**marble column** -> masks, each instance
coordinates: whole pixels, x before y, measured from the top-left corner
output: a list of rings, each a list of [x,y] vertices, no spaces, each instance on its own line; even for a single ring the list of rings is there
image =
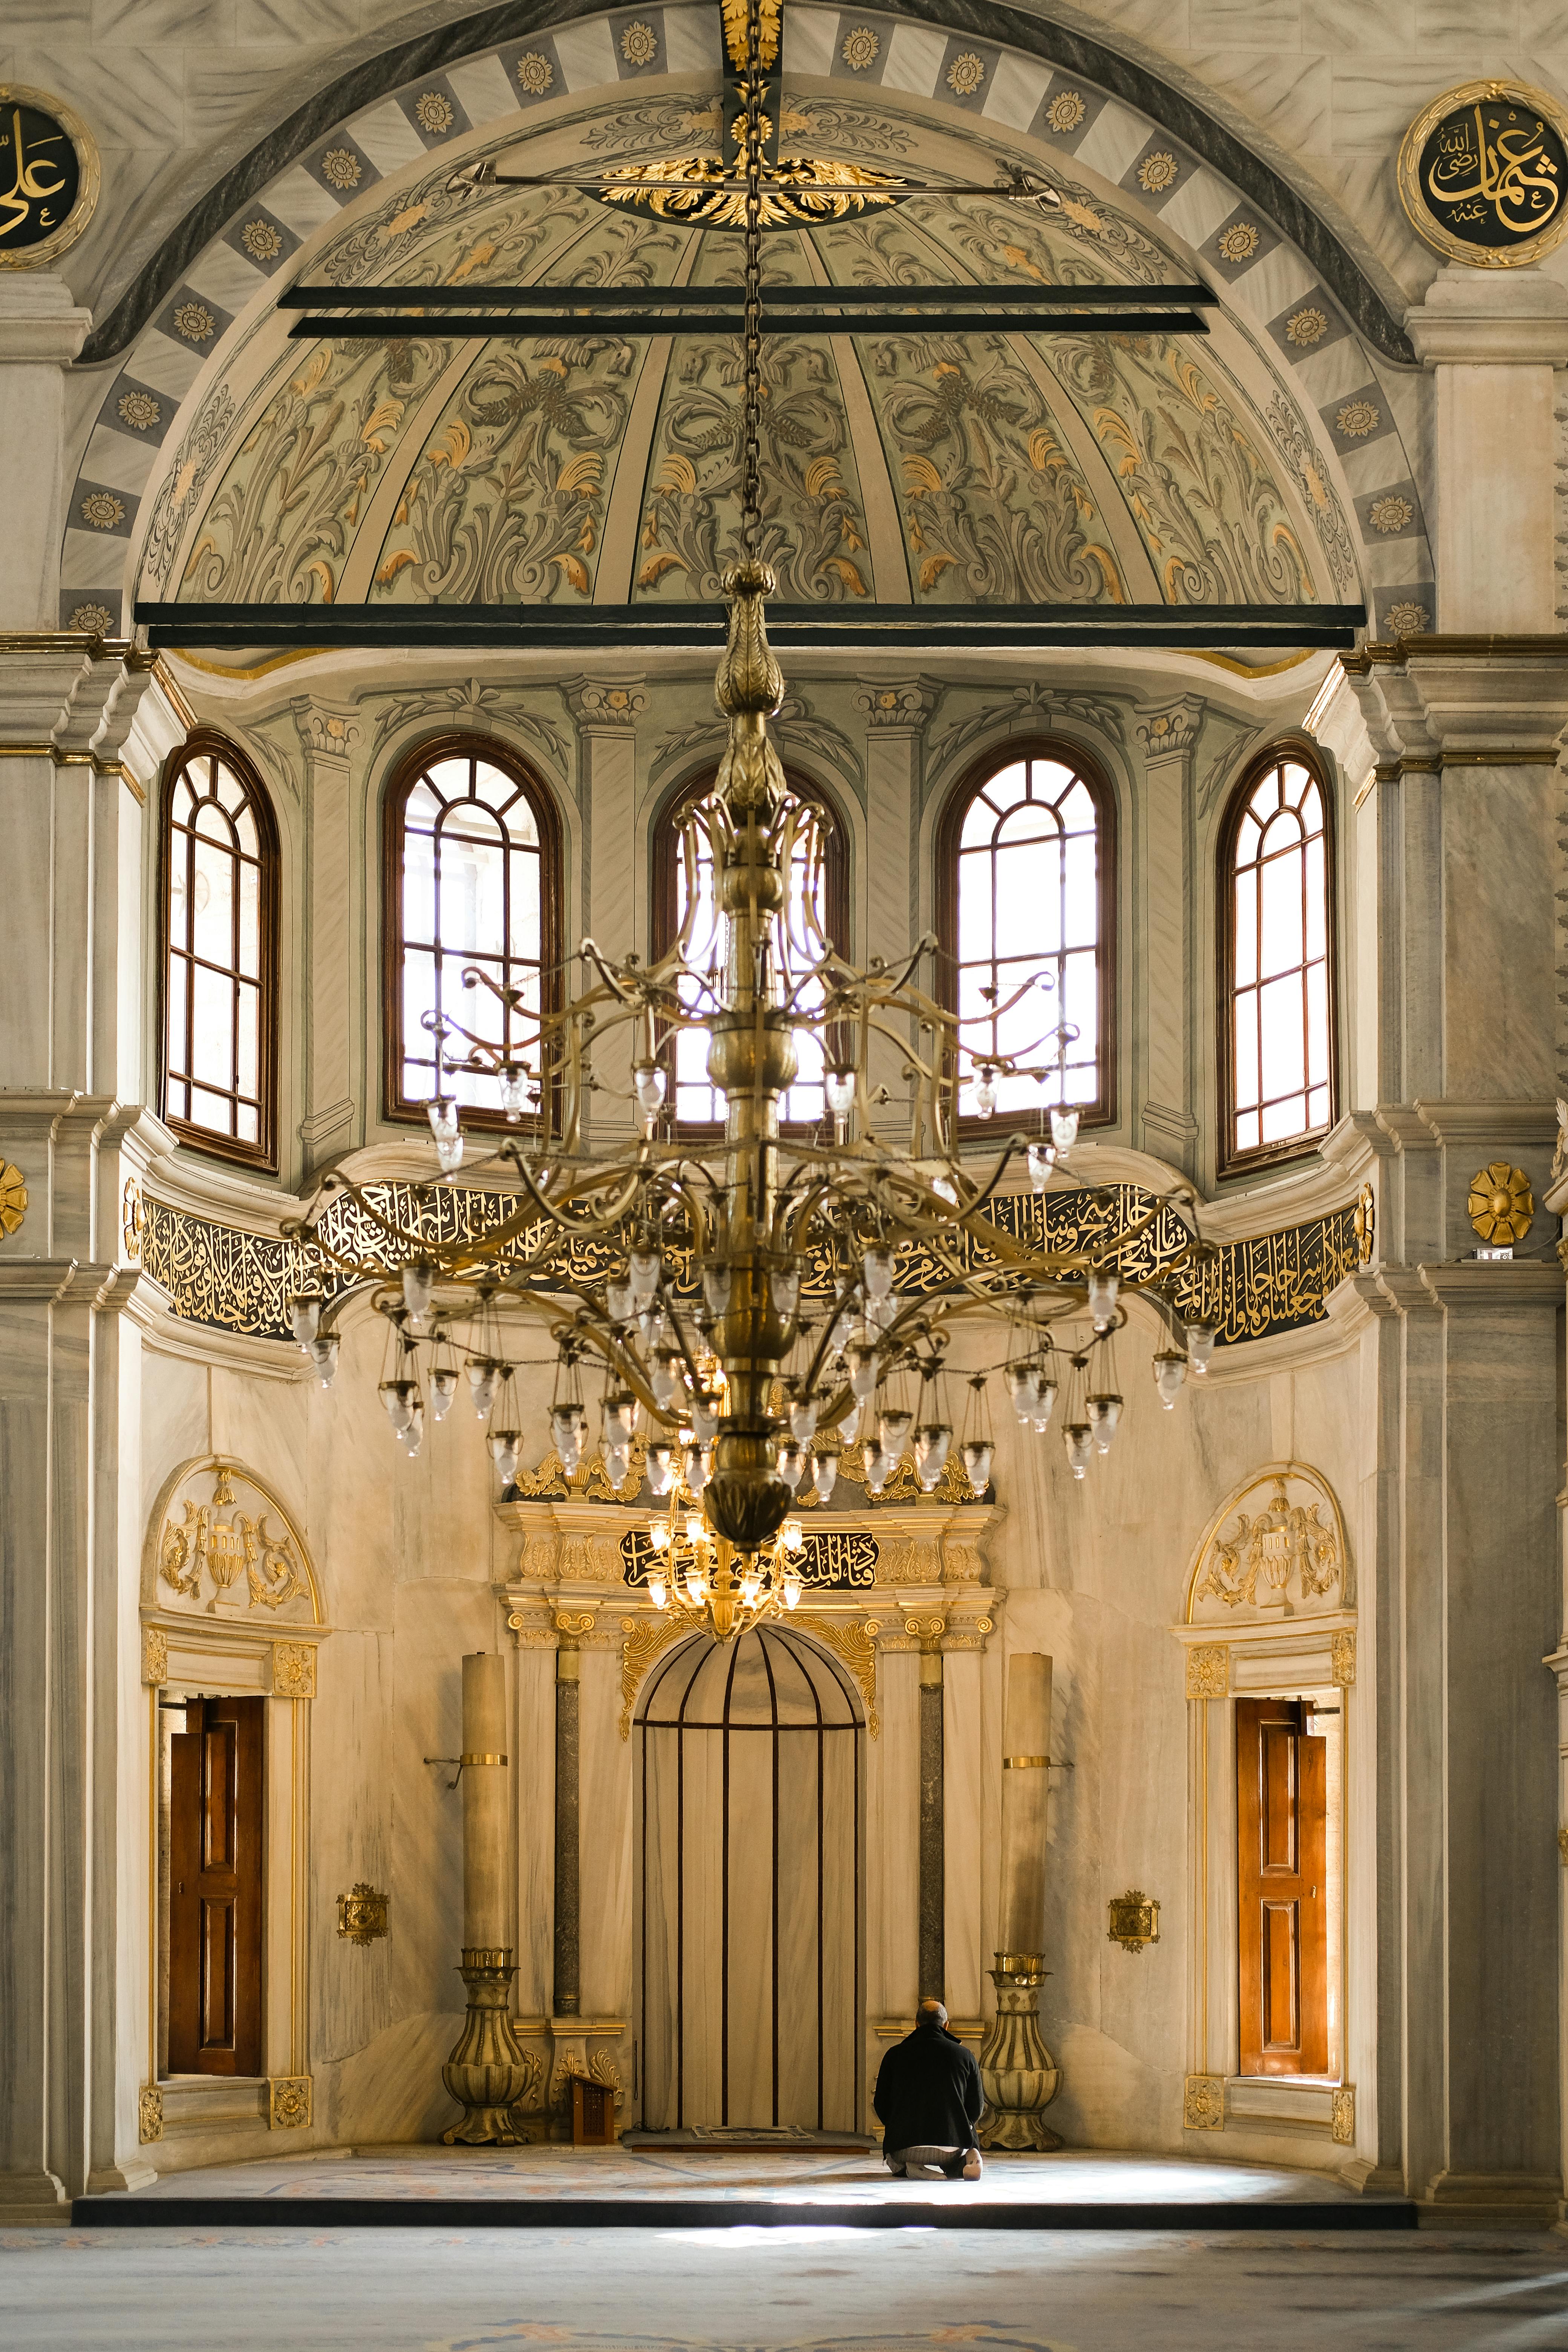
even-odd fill
[[[1138,937],[1137,990],[1142,1066],[1134,1072],[1143,1150],[1191,1174],[1200,1129],[1193,1109],[1193,1066],[1188,1030],[1195,1000],[1188,926],[1192,898],[1190,849],[1192,758],[1205,708],[1202,698],[1189,695],[1172,704],[1139,709],[1137,730],[1143,754],[1145,786],[1133,815],[1140,839],[1139,884],[1144,917]]]
[[[76,307],[67,283],[48,272],[0,273],[0,448],[6,452],[5,562],[0,567],[0,631],[53,630],[58,625],[60,552],[64,520],[65,370],[75,358],[91,325],[91,312]]]
[[[1555,630],[1556,621],[1554,370],[1568,364],[1568,289],[1535,268],[1489,269],[1451,263],[1436,278],[1422,304],[1406,312],[1406,329],[1416,352],[1436,376],[1436,629],[1444,634],[1532,635]]]
[[[364,1139],[367,1105],[355,1099],[357,1051],[365,1015],[363,959],[344,953],[344,940],[361,938],[367,878],[375,869],[375,856],[365,838],[361,797],[353,789],[353,758],[363,733],[356,712],[300,698],[292,707],[305,768],[305,877],[308,921],[304,931],[309,982],[303,993],[305,1106],[299,1128],[306,1176]]]
[[[920,1999],[943,2000],[946,1988],[945,1941],[943,1661],[936,1635],[922,1641],[920,1666],[920,1809],[918,1934],[919,1952],[918,1990]]]
[[[580,1895],[579,1878],[580,1655],[574,1640],[563,1634],[557,1653],[555,1770],[554,1927],[552,2014],[560,2018],[574,2018],[580,2011]]]
[[[468,1996],[464,2030],[443,2069],[443,2082],[466,2114],[442,2135],[446,2143],[514,2145],[533,2136],[519,2107],[538,2079],[538,2062],[521,2049],[510,2012],[510,1988],[515,1970],[509,1937],[510,1846],[508,1782],[506,1662],[498,1653],[467,1654],[462,1661],[463,1942],[460,1969]]]
[[[1060,2078],[1037,2029],[1038,1987],[1043,1981],[1048,1774],[1052,1695],[1052,1660],[1038,1653],[1016,1653],[1007,1661],[998,1924],[1003,1941],[993,1974],[998,2011],[986,2036],[980,2059],[988,2108],[981,2137],[987,2147],[1047,2150],[1062,2143],[1041,2121],[1041,2112],[1056,2095]]]

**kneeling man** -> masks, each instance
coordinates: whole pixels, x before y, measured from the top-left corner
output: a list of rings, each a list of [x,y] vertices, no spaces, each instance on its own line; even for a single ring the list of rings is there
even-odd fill
[[[884,2128],[884,2157],[894,2177],[906,2178],[910,2167],[937,2167],[952,2179],[979,2179],[983,2168],[974,2133],[985,2105],[975,2055],[947,2030],[948,2013],[942,2002],[928,1998],[919,2004],[915,2032],[887,2053],[879,2068],[873,2105]]]

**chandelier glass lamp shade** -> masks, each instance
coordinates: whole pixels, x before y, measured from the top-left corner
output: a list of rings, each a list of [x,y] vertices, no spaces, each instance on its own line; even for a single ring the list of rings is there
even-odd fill
[[[902,965],[852,966],[824,929],[824,818],[789,791],[770,728],[785,691],[763,619],[771,592],[760,459],[760,129],[752,72],[744,126],[746,316],[740,554],[724,577],[730,624],[715,693],[728,734],[715,784],[680,828],[684,918],[668,951],[651,964],[580,941],[580,991],[533,1013],[477,965],[463,985],[498,1001],[491,1027],[428,1013],[439,1073],[487,1076],[517,1135],[502,1141],[484,1173],[516,1206],[476,1234],[460,1213],[465,1137],[457,1103],[442,1094],[428,1108],[439,1171],[394,1218],[382,1199],[332,1175],[293,1232],[337,1277],[293,1298],[294,1336],[330,1382],[347,1304],[367,1296],[387,1322],[381,1393],[395,1439],[412,1454],[467,1387],[503,1486],[513,1480],[526,1439],[515,1377],[542,1328],[556,1368],[548,1438],[569,1477],[595,1445],[612,1491],[655,1497],[649,1597],[726,1640],[800,1599],[798,1507],[832,1496],[843,1450],[857,1445],[873,1499],[907,1457],[922,1489],[984,1494],[994,1451],[985,1385],[964,1327],[981,1326],[1019,1423],[1037,1433],[1060,1428],[1076,1476],[1111,1444],[1123,1412],[1113,1346],[1133,1295],[1151,1303],[1166,1336],[1152,1369],[1161,1403],[1172,1407],[1187,1370],[1205,1370],[1215,1334],[1181,1322],[1173,1279],[1210,1256],[1184,1185],[1128,1214],[1120,1192],[1089,1190],[1070,1245],[1052,1246],[1043,1199],[1077,1139],[1078,1115],[1058,1099],[1068,1030],[1046,1000],[1047,973],[965,1021],[922,982],[937,943],[923,938]],[[699,1031],[723,1129],[683,1133],[674,1117],[677,1061]],[[804,1129],[784,1116],[805,1043],[823,1076],[822,1118]],[[1040,1083],[1038,1132],[986,1129],[1000,1097],[1031,1076]],[[328,1196],[350,1194],[375,1252],[357,1256],[319,1222]],[[1174,1208],[1190,1239],[1173,1254],[1138,1244]],[[750,0],[747,47],[756,56],[758,0]],[[959,1336],[964,1372],[949,1372],[948,1348]]]

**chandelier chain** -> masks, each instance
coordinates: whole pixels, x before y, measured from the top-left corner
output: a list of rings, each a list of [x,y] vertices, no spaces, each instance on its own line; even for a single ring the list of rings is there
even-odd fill
[[[743,124],[744,150],[744,346],[742,542],[747,559],[757,557],[761,521],[761,175],[762,172],[761,76],[761,0],[746,0],[746,78]]]

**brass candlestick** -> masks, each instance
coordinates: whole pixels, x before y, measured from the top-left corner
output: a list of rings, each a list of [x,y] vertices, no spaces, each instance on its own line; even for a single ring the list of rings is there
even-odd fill
[[[1062,2147],[1062,2139],[1042,2121],[1042,2112],[1057,2095],[1061,2075],[1040,2034],[1037,2011],[1038,1988],[1047,1977],[1042,1955],[999,1952],[991,1977],[996,1988],[997,2013],[984,2037],[980,2062],[987,2109],[978,2135],[983,2148],[1016,2151],[1047,2151]]]
[[[510,1948],[464,1948],[459,1969],[468,1992],[465,2027],[442,2071],[446,2088],[466,2111],[461,2120],[443,2133],[443,2143],[519,2145],[544,2138],[546,2119],[521,2112],[542,2089],[542,2067],[538,2054],[521,2049],[510,2011],[510,1988],[515,1970]]]

